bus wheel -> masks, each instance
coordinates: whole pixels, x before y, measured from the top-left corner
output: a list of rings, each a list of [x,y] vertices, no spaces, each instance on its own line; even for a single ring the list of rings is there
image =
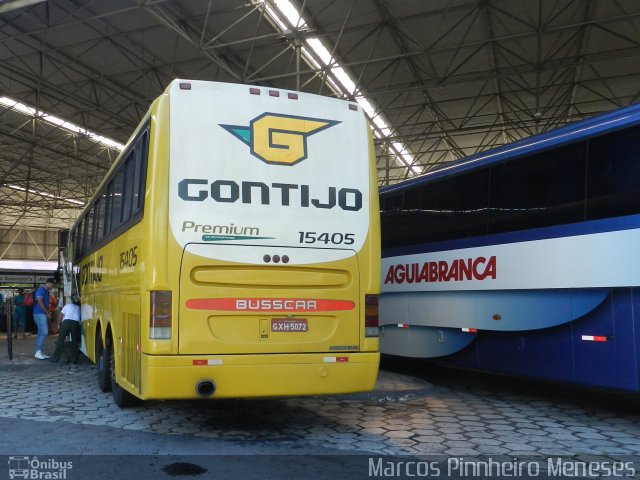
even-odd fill
[[[133,395],[118,385],[115,379],[115,357],[113,349],[113,342],[112,340],[108,342],[107,349],[107,353],[110,363],[110,375],[111,387],[113,398],[117,406],[121,408],[125,408],[137,405],[142,401],[139,398]]]
[[[102,392],[110,392],[112,387],[111,382],[111,376],[110,367],[111,363],[107,357],[105,349],[99,332],[96,332],[96,341],[95,350],[97,373],[99,387]]]

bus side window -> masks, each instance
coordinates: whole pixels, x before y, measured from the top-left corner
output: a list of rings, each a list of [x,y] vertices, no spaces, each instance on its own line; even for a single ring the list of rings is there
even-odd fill
[[[117,229],[121,222],[122,205],[124,184],[124,170],[122,164],[118,169],[112,181],[113,189],[111,199],[111,226],[110,230],[113,232]]]
[[[142,207],[145,185],[145,171],[147,162],[148,142],[149,137],[148,132],[145,132],[137,144],[135,151],[135,163],[133,189],[132,209],[134,214],[140,211]]]
[[[106,194],[105,222],[104,227],[104,233],[105,237],[109,235],[112,230],[111,226],[112,222],[112,212],[114,189],[114,184],[113,180],[108,183]]]
[[[135,177],[136,150],[133,150],[128,156],[123,166],[122,167],[125,173],[124,178],[123,198],[122,205],[122,223],[126,222],[131,216],[132,210],[132,204],[134,187]]]
[[[381,206],[381,221],[383,228],[382,243],[385,248],[400,246],[403,240],[402,232],[398,231],[397,227],[402,225],[403,192],[397,194],[385,196]]]
[[[587,220],[613,217],[640,213],[640,147],[640,127],[636,126],[620,132],[615,132],[590,140],[589,147],[587,189]]]
[[[95,228],[96,206],[95,202],[91,207],[91,209],[87,215],[87,250],[94,246],[96,241],[95,232]]]
[[[89,210],[86,215],[84,220],[83,237],[83,254],[87,253],[91,247],[91,237],[93,221],[93,210]]]
[[[441,241],[485,235],[487,233],[488,209],[488,196],[490,172],[488,168],[468,172],[430,184],[425,185],[421,203],[423,230],[425,236],[431,241]]]
[[[85,217],[80,223],[78,229],[78,256],[81,258],[86,250],[85,237],[84,233],[86,221],[86,215]]]
[[[496,233],[514,231],[584,221],[585,192],[586,142],[578,142],[535,154],[528,157],[492,166],[490,201],[490,233]]]
[[[72,233],[74,241],[74,259],[76,259],[80,258],[82,250],[81,249],[81,239],[82,223],[80,223],[77,227]]]
[[[106,195],[104,191],[102,191],[99,200],[98,198],[96,213],[97,211],[97,217],[95,221],[96,227],[96,242],[100,242],[104,236],[105,224]]]

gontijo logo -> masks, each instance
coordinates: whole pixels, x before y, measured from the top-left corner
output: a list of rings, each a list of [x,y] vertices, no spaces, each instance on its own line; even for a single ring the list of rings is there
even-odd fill
[[[293,165],[307,158],[307,137],[327,129],[341,122],[338,121],[279,114],[267,112],[251,120],[248,126],[218,124],[223,128],[250,147],[250,153],[254,156],[267,163],[281,165]]]

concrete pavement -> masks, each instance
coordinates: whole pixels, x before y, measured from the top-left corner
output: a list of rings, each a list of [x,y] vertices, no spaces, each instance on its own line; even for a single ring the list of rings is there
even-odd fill
[[[0,356],[0,418],[78,425],[227,441],[260,450],[267,446],[282,453],[303,453],[325,448],[358,454],[373,453],[395,455],[503,455],[516,456],[539,455],[636,455],[640,453],[640,417],[639,413],[606,408],[583,407],[570,401],[556,402],[537,396],[500,391],[496,392],[431,384],[413,377],[382,371],[375,393],[346,396],[290,398],[261,400],[231,400],[172,402],[149,401],[138,407],[121,411],[113,402],[110,395],[99,392],[94,365],[51,364],[32,358],[34,338],[18,339],[13,362]],[[50,354],[54,337],[48,337],[45,349]],[[5,352],[6,343],[0,342],[0,348]]]

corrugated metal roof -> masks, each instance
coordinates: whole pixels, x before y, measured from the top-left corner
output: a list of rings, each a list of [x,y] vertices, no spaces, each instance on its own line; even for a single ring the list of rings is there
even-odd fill
[[[267,17],[266,6],[275,7],[273,0],[195,0],[111,1],[55,0],[0,13],[0,95],[9,97],[124,143],[153,101],[174,77],[248,83],[336,96],[327,81],[326,70],[308,63],[298,54],[308,38],[320,38],[390,126],[390,133],[376,141],[380,185],[391,184],[414,175],[389,152],[389,145],[400,141],[412,154],[415,170],[424,174],[444,162],[460,159],[586,117],[640,101],[640,4],[635,0],[608,2],[564,0],[550,1],[472,0],[292,0],[307,19],[308,27],[282,31]],[[88,199],[115,157],[115,152],[35,118],[28,118],[0,105],[0,175],[3,183],[84,200]],[[0,227],[21,226],[51,228],[67,225],[79,212],[49,198],[0,186]]]

